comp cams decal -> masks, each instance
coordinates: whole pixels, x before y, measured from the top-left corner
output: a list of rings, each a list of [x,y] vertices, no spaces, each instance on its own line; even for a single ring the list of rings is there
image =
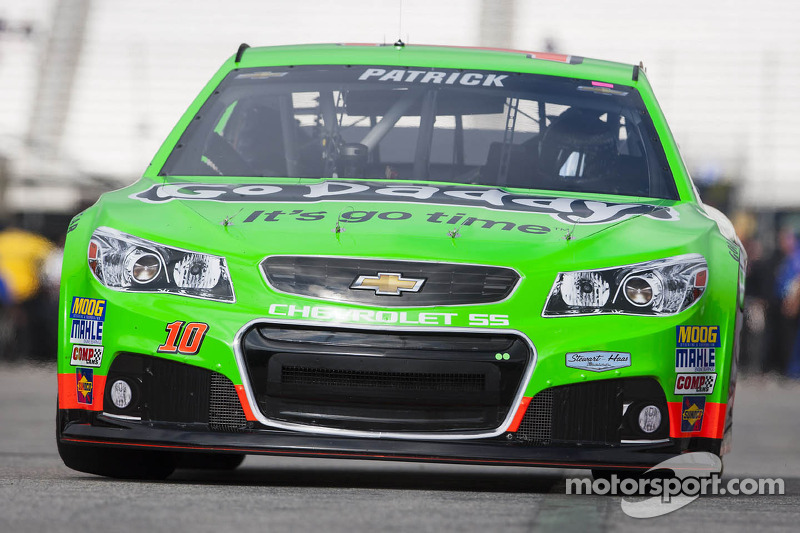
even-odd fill
[[[100,367],[102,363],[103,350],[103,346],[96,346],[74,345],[70,361],[70,365],[75,366],[79,366]]]
[[[70,337],[70,342],[78,344],[102,345],[103,327],[105,318],[106,300],[81,297],[73,297],[70,315],[71,320]]]
[[[80,367],[76,369],[76,379],[77,401],[80,404],[92,405],[93,401],[93,386],[94,382],[93,377],[93,370],[90,368],[84,368]]]
[[[403,202],[453,206],[470,206],[502,211],[515,211],[547,214],[559,221],[574,224],[602,224],[614,222],[641,215],[657,220],[674,221],[680,219],[677,212],[673,207],[639,204],[622,204],[570,198],[553,198],[528,195],[512,194],[496,188],[466,188],[455,186],[402,185],[388,185],[384,183],[353,183],[338,181],[325,181],[320,183],[278,185],[250,184],[205,184],[201,183],[159,184],[129,196],[143,202],[155,204],[178,200],[227,202],[232,203],[262,203],[266,202],[285,203],[314,203],[325,201]]]
[[[705,410],[706,398],[703,396],[687,396],[683,398],[681,419],[681,432],[688,433],[698,432],[702,431],[703,417]]]
[[[676,327],[676,339],[675,366],[676,372],[715,372],[715,350],[721,346],[719,330],[719,326],[692,326],[682,325]]]
[[[713,393],[716,379],[716,373],[701,373],[697,374],[677,374],[674,392],[675,395],[698,394],[708,395]]]
[[[597,351],[589,352],[566,353],[566,366],[572,368],[599,372],[631,366],[631,353]]]

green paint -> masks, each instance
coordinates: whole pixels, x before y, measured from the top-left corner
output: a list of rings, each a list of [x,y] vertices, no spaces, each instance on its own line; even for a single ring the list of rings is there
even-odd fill
[[[392,324],[364,318],[381,311],[406,313],[402,328],[516,331],[530,340],[536,351],[536,364],[524,394],[531,397],[544,388],[583,381],[578,372],[565,366],[565,352],[614,351],[631,353],[632,365],[625,370],[626,377],[653,376],[662,384],[668,402],[681,401],[673,392],[675,376],[676,325],[719,325],[722,345],[716,349],[717,384],[707,402],[727,403],[732,360],[739,265],[705,206],[697,200],[674,141],[643,71],[638,82],[631,81],[631,66],[588,59],[578,66],[531,59],[522,54],[421,47],[350,47],[317,45],[248,49],[238,68],[314,64],[388,65],[474,69],[529,73],[599,81],[637,89],[650,115],[675,180],[679,201],[653,200],[604,194],[507,189],[505,193],[536,195],[540,200],[579,199],[587,202],[638,203],[671,208],[679,220],[662,220],[655,216],[642,216],[598,224],[571,224],[549,212],[502,209],[490,203],[467,205],[432,205],[395,196],[299,198],[295,201],[212,202],[216,185],[244,184],[278,188],[298,185],[301,180],[282,178],[223,178],[216,176],[160,176],[158,172],[203,103],[235,66],[231,58],[208,83],[158,151],[143,177],[131,186],[106,194],[82,215],[81,222],[67,237],[61,288],[59,373],[75,373],[69,362],[72,347],[68,303],[74,295],[108,300],[103,341],[103,363],[94,376],[105,376],[116,353],[127,352],[153,355],[166,338],[165,326],[177,320],[208,322],[210,327],[199,353],[191,356],[163,356],[224,373],[236,384],[243,383],[233,349],[235,337],[249,323],[262,319],[318,322],[310,314],[320,307],[342,313],[341,325],[392,328]],[[514,293],[504,301],[488,305],[424,308],[383,308],[317,300],[275,292],[265,282],[257,266],[266,256],[290,254],[414,260],[507,266],[518,270],[522,279]],[[608,268],[689,253],[701,253],[709,264],[708,289],[697,304],[676,315],[665,317],[615,315],[544,318],[541,313],[559,271]],[[112,291],[100,284],[87,267],[86,253],[93,230],[102,225],[166,245],[226,257],[237,302],[224,303],[172,294],[148,294]],[[192,198],[149,203],[130,197],[156,186],[170,185],[174,194],[184,182],[208,185]],[[459,227],[458,247],[447,234],[454,226],[430,221],[435,212],[443,213],[442,220],[462,212],[462,218],[490,219],[513,225],[513,229],[477,224]],[[365,222],[347,222],[347,232],[331,235],[344,208],[356,212],[400,212],[409,215],[399,221],[374,217]],[[371,180],[370,188],[403,186],[403,179]],[[615,372],[586,372],[586,381],[612,378]],[[459,185],[408,179],[415,184],[434,188]],[[489,188],[466,184],[459,186],[475,195]],[[302,180],[303,187],[318,186],[326,180]],[[221,222],[241,210],[233,223],[224,227]],[[495,360],[510,360],[509,353],[495,353]],[[222,132],[233,108],[217,126]],[[352,184],[363,184],[358,179],[338,180]],[[546,229],[525,232],[521,227]],[[283,212],[268,220],[269,213]],[[288,308],[299,310],[290,317]]]

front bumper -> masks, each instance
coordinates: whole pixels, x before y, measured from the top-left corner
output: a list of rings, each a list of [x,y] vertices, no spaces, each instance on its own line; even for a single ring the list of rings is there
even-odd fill
[[[518,466],[645,469],[685,451],[720,451],[721,439],[703,438],[670,438],[668,419],[652,436],[637,435],[633,426],[636,416],[625,416],[643,402],[656,404],[667,415],[667,402],[657,381],[642,378],[601,380],[546,389],[521,404],[511,425],[499,434],[481,437],[447,434],[430,436],[407,434],[402,438],[390,438],[377,434],[355,436],[346,432],[323,434],[275,427],[262,423],[250,410],[241,385],[235,385],[222,374],[194,366],[142,355],[126,354],[116,358],[107,378],[95,392],[102,399],[103,411],[69,408],[59,409],[58,433],[60,441],[76,445],[150,449],[172,452],[209,452],[434,462]],[[125,409],[117,409],[110,400],[111,384],[120,378],[135,384],[132,406]]]
[[[488,441],[429,441],[335,437],[324,435],[313,435],[262,428],[233,433],[219,433],[158,425],[151,425],[114,419],[103,415],[97,415],[93,423],[73,421],[66,424],[59,432],[59,440],[75,445],[146,449],[170,452],[205,452],[348,459],[363,459],[507,466],[522,466],[564,468],[592,468],[644,470],[688,450],[719,452],[719,440],[705,438],[673,439],[657,444],[637,444],[614,446],[554,446],[538,447],[522,446],[499,438]],[[67,411],[62,411],[60,415],[62,422],[72,415]]]
[[[690,316],[644,320],[633,317],[581,317],[566,319],[529,318],[532,324],[513,329],[458,324],[457,317],[497,317],[460,311],[446,327],[423,325],[430,315],[394,313],[414,326],[329,323],[313,316],[314,309],[281,303],[295,317],[245,318],[234,312],[213,316],[214,302],[194,302],[190,316],[182,300],[163,297],[172,307],[121,305],[137,295],[114,294],[120,305],[109,304],[104,343],[106,355],[101,366],[93,370],[93,398],[80,398],[81,377],[68,359],[72,345],[66,343],[59,364],[59,439],[76,445],[151,448],[175,451],[199,451],[486,464],[602,468],[627,467],[644,469],[685,451],[720,452],[726,415],[727,358],[718,357],[719,381],[714,394],[704,398],[705,413],[701,432],[684,432],[680,398],[671,393],[674,382],[675,327],[678,323],[707,323],[697,308]],[[497,387],[512,394],[495,405],[505,409],[483,418],[493,423],[478,428],[428,428],[417,433],[396,425],[376,431],[346,424],[341,428],[285,415],[293,405],[271,414],[263,398],[273,393],[252,386],[252,368],[245,357],[244,340],[250,328],[276,325],[330,331],[337,330],[463,336],[517,336],[525,341],[530,353],[517,356],[513,350],[478,350],[491,364],[502,351],[510,356],[499,364],[519,364],[513,387]],[[186,370],[157,372],[163,379],[142,381],[140,393],[146,395],[139,412],[115,411],[107,390],[117,377],[131,371],[152,377],[152,370],[118,369],[115,364],[126,354]],[[632,366],[603,373],[564,367],[564,352],[598,349],[633,353]],[[653,402],[662,410],[664,421],[656,435],[636,435],[629,409],[644,401]],[[185,323],[208,335],[194,353],[168,353],[172,325]],[[312,389],[288,391],[304,402],[317,393]],[[617,384],[649,380],[644,392]],[[347,416],[362,417],[358,411],[325,412],[345,420]],[[541,400],[554,406],[543,417]],[[213,392],[213,383],[224,383],[224,391]],[[303,357],[317,357],[321,352],[316,347]],[[191,348],[196,337],[182,337]],[[281,364],[292,357],[274,357]],[[381,369],[366,368],[362,376]],[[582,323],[593,328],[577,330]],[[208,324],[188,320],[207,319]],[[262,368],[270,366],[266,356]]]

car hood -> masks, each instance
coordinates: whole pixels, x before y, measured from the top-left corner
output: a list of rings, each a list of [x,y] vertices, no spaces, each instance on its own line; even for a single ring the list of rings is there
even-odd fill
[[[603,264],[609,256],[637,258],[696,250],[703,235],[715,225],[696,204],[666,201],[646,202],[614,201],[599,195],[574,196],[464,185],[343,180],[250,180],[221,183],[177,182],[163,183],[143,180],[128,188],[105,195],[95,222],[161,243],[250,261],[272,255],[333,255],[355,257],[375,257],[513,265],[528,262],[533,266],[552,266],[552,261],[589,265]]]

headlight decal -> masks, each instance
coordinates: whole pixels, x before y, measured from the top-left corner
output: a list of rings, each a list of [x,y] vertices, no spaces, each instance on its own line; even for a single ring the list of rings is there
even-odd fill
[[[226,261],[224,257],[181,249],[153,242],[106,227],[100,227],[94,232],[90,241],[87,256],[88,265],[97,280],[105,286],[114,290],[129,292],[160,292],[225,302],[235,302],[235,297]]]
[[[687,254],[679,256],[617,267],[558,273],[542,313],[543,317],[603,314],[655,315],[660,316],[677,314],[693,305],[704,294],[708,279],[708,265],[701,254]]]

